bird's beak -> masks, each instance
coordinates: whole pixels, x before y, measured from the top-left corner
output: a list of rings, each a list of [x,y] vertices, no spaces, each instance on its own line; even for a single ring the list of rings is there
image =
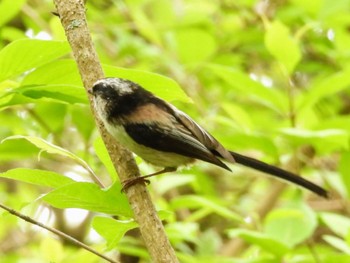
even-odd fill
[[[92,88],[91,88],[87,90],[88,93],[92,95],[93,95],[93,91]]]

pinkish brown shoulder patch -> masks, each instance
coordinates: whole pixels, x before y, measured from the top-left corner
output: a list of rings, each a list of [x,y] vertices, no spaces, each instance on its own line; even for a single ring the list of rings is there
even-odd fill
[[[135,111],[128,116],[128,120],[133,123],[140,123],[159,122],[172,126],[173,126],[173,121],[171,121],[175,118],[169,114],[169,113],[165,111],[153,104],[147,104],[137,108]]]

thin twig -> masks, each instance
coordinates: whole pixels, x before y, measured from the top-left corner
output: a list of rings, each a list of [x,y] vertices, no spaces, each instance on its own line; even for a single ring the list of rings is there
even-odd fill
[[[109,262],[114,263],[119,263],[119,261],[116,261],[102,254],[83,243],[76,239],[54,228],[52,228],[41,223],[35,220],[28,216],[24,215],[19,212],[4,205],[0,203],[0,207],[5,210],[23,220],[40,227],[45,229],[71,242],[77,246],[78,246],[96,255],[99,257],[104,259]]]

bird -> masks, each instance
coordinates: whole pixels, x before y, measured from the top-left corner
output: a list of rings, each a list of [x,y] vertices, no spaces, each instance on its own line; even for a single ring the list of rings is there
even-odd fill
[[[178,167],[187,165],[199,160],[210,163],[232,172],[225,162],[234,164],[236,163],[290,182],[309,190],[320,196],[327,198],[328,194],[327,190],[296,174],[258,160],[227,149],[215,138],[188,115],[171,104],[158,97],[135,82],[123,78],[107,77],[96,81],[88,91],[92,98],[93,105],[98,116],[111,136],[126,148],[130,150],[147,162],[158,167],[164,167],[160,171],[147,175],[136,177],[123,182],[123,191],[136,183],[149,182],[147,178],[164,173],[176,171]]]

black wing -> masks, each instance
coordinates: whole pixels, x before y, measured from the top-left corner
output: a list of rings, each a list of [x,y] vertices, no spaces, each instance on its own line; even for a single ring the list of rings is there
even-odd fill
[[[214,164],[230,171],[231,170],[200,142],[184,127],[178,127],[180,124],[176,123],[176,127],[162,127],[157,124],[148,124],[132,123],[124,125],[125,130],[130,137],[139,144],[159,151],[170,152],[185,156],[192,158],[199,159]]]
[[[208,149],[214,153],[215,155],[220,157],[231,163],[235,163],[234,157],[230,153],[226,148],[222,145],[210,134],[203,128],[193,120],[189,116],[172,105],[168,103],[167,105],[172,112],[171,113],[184,128],[189,132],[202,144]]]

